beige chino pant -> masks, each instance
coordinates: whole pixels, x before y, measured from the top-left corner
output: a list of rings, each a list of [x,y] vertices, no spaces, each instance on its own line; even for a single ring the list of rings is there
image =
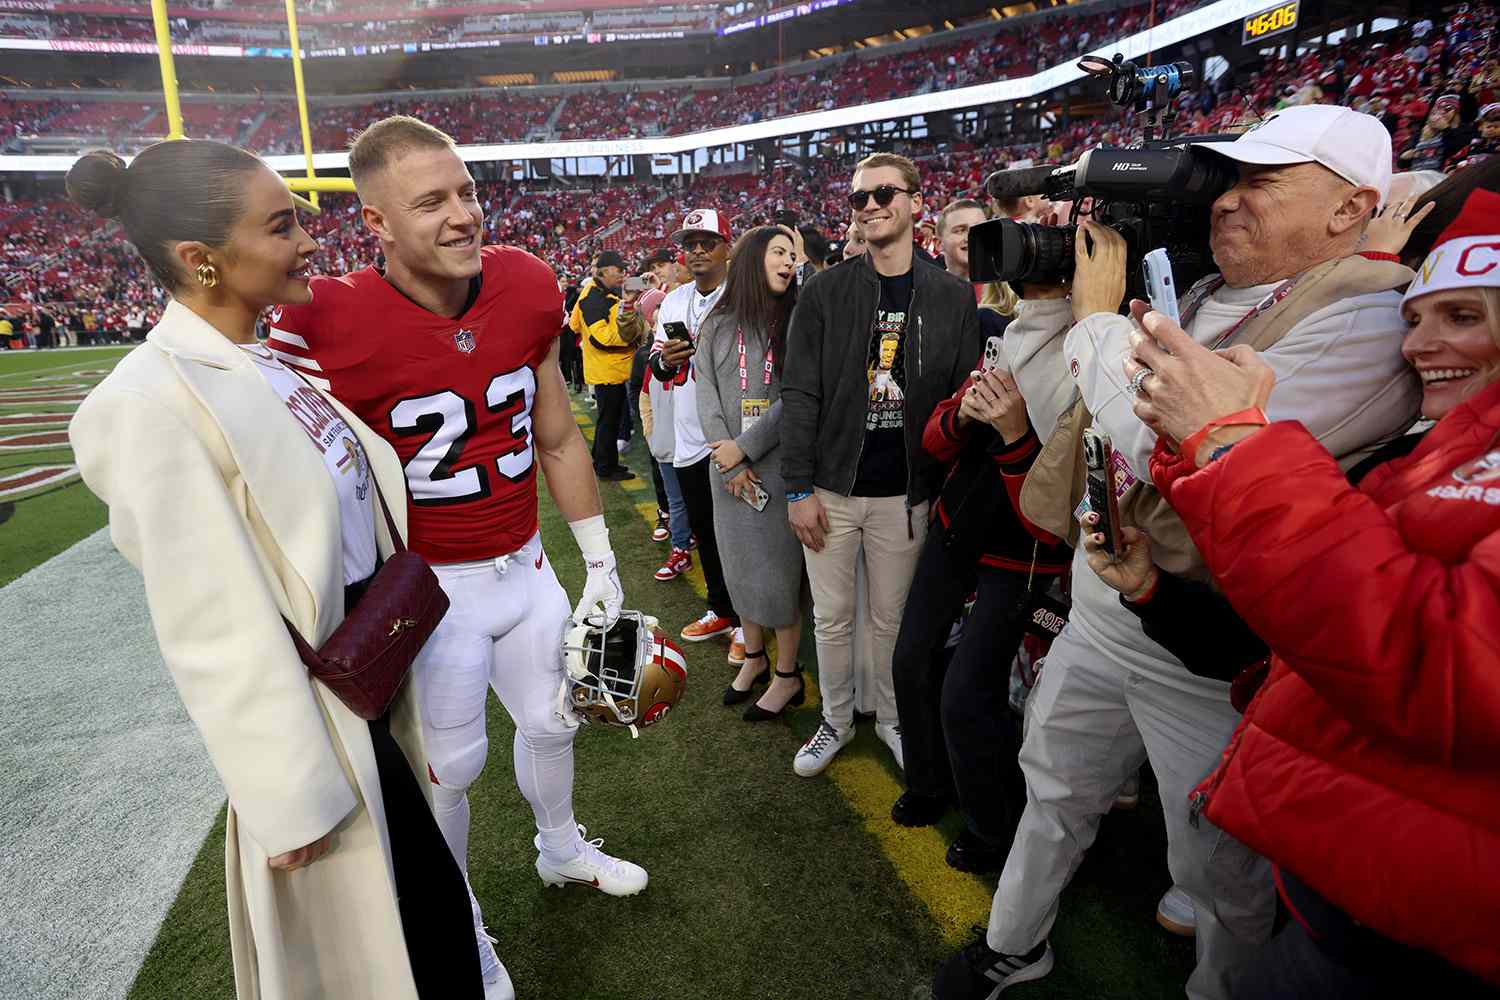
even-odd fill
[[[926,535],[928,505],[924,503],[907,510],[905,496],[880,498],[846,497],[821,489],[816,491],[830,524],[821,553],[804,548],[813,601],[819,682],[824,720],[842,734],[853,726],[855,673],[852,653],[857,600],[856,564],[862,545],[865,556],[864,598],[869,610],[874,705],[878,723],[896,725],[897,713],[891,670],[892,655],[912,577]]]

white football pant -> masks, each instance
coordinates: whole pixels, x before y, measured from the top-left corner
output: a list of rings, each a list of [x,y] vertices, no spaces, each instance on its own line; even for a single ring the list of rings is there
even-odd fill
[[[516,725],[513,754],[517,786],[532,808],[546,854],[566,859],[579,838],[572,811],[573,743],[577,723],[559,716],[559,694],[564,677],[561,656],[562,630],[572,608],[543,552],[539,533],[510,556],[478,562],[433,566],[451,607],[414,663],[412,674],[421,707],[423,734],[432,779],[435,816],[447,843],[465,873],[470,816],[467,789],[482,772],[488,749],[485,715],[487,692],[492,688]]]

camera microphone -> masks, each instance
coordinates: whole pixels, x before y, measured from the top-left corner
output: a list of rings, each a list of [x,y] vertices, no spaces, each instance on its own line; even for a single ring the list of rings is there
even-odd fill
[[[1054,165],[1046,165],[1037,167],[1019,168],[995,171],[989,175],[984,184],[986,192],[994,199],[1003,200],[1046,193],[1049,181],[1053,174],[1060,170],[1072,170],[1070,166],[1059,167]]]

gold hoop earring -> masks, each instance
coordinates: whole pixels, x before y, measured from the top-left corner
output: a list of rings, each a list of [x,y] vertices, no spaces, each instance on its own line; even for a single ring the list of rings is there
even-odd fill
[[[205,262],[197,266],[195,270],[197,279],[201,285],[207,288],[214,288],[219,283],[219,274],[213,263]]]

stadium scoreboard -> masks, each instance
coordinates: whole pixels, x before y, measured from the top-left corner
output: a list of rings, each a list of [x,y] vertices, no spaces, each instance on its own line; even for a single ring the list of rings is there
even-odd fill
[[[1242,45],[1249,45],[1294,29],[1297,25],[1299,16],[1300,0],[1289,1],[1245,17],[1242,23]]]

